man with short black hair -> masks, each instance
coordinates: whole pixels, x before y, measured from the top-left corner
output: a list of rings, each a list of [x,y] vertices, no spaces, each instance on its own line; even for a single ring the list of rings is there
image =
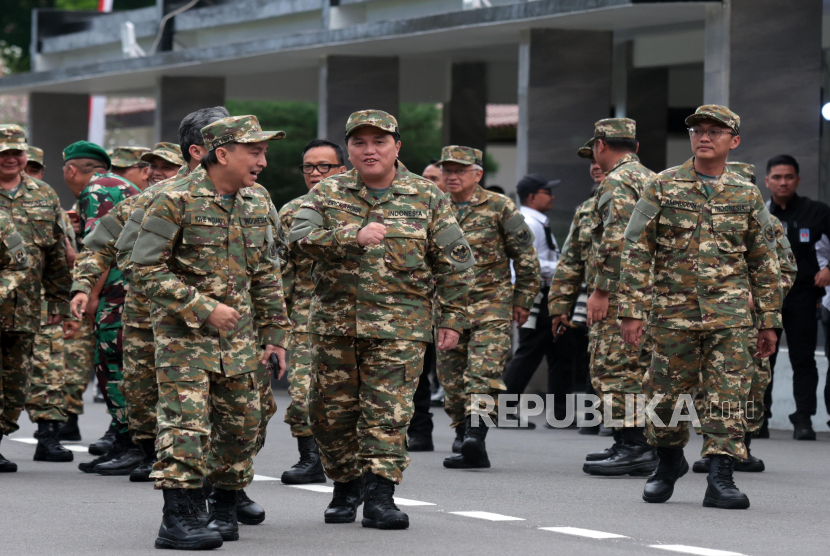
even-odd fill
[[[790,360],[793,370],[793,388],[796,410],[788,417],[794,426],[793,436],[797,440],[815,440],[816,436],[812,426],[811,417],[816,414],[817,402],[818,372],[815,359],[817,339],[817,306],[824,293],[824,287],[830,285],[830,267],[819,268],[815,245],[824,234],[830,237],[830,207],[824,203],[796,195],[796,191],[800,184],[799,165],[794,157],[787,155],[778,155],[768,161],[765,182],[771,193],[771,200],[766,203],[770,212],[780,220],[791,246],[798,269],[794,285],[785,299],[782,310],[783,328],[775,330],[779,338],[786,331]],[[765,399],[767,415],[759,436],[768,436],[768,420],[771,415],[772,394],[773,384],[771,380]],[[778,350],[770,358],[770,364],[773,374]],[[830,391],[826,390],[825,402],[830,404]]]
[[[433,182],[442,192],[446,193],[446,187],[443,180],[440,168],[438,164],[438,160],[433,158],[425,168],[422,174],[423,177]]]

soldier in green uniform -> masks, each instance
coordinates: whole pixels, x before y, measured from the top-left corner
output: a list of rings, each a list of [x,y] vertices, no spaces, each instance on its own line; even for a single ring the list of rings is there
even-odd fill
[[[326,483],[325,475],[309,422],[308,399],[312,378],[308,332],[308,319],[314,285],[312,278],[314,260],[299,253],[295,243],[290,249],[288,266],[283,273],[283,282],[286,301],[292,323],[292,343],[289,356],[288,391],[291,401],[286,410],[285,421],[290,427],[292,436],[297,439],[300,458],[296,464],[282,474],[281,481],[286,484]],[[345,155],[341,146],[323,139],[314,139],[304,147],[301,168],[306,186],[310,191],[323,179],[346,171]],[[283,230],[290,230],[296,216],[307,196],[303,195],[283,206],[278,213]]]
[[[0,211],[12,219],[17,235],[9,233],[5,244],[7,249],[15,248],[16,264],[28,266],[24,280],[10,293],[6,290],[0,309],[0,347],[2,351],[3,387],[3,408],[0,417],[0,434],[8,435],[18,429],[17,420],[25,402],[31,375],[34,339],[41,326],[41,303],[45,299],[47,303],[47,325],[59,324],[68,310],[68,294],[71,281],[66,255],[66,246],[58,197],[49,185],[24,174],[27,146],[23,129],[13,124],[2,124],[0,128]],[[32,417],[38,426],[38,443],[34,457],[36,461],[71,461],[73,454],[60,446],[57,439],[60,420],[67,420],[60,410],[61,402],[54,396],[45,396],[34,404],[43,411],[33,412]]]
[[[591,143],[593,157],[606,175],[597,192],[597,203],[591,217],[592,256],[589,264],[594,267],[592,290],[587,303],[591,358],[590,371],[593,388],[600,397],[613,421],[605,426],[615,429],[615,443],[609,451],[609,458],[597,461],[587,460],[582,470],[593,475],[613,476],[626,474],[649,475],[657,465],[656,455],[644,437],[644,418],[642,410],[627,411],[626,396],[632,401],[642,392],[642,380],[649,362],[647,358],[640,358],[641,348],[624,344],[619,333],[616,311],[621,256],[624,245],[624,230],[647,182],[654,174],[640,163],[637,156],[636,123],[628,118],[611,118],[596,122]],[[553,323],[554,328],[566,316],[561,314]]]
[[[443,465],[448,468],[490,468],[485,442],[488,426],[478,416],[488,414],[472,399],[476,395],[491,396],[495,403],[489,413],[490,419],[497,419],[498,397],[506,388],[500,377],[510,349],[511,320],[520,326],[526,321],[541,284],[541,268],[533,243],[534,237],[522,214],[509,198],[483,189],[478,184],[483,175],[481,150],[460,146],[448,146],[443,148],[440,161],[443,182],[451,199],[454,214],[471,247],[476,262],[473,268],[475,283],[470,288],[467,324],[455,348],[438,354],[437,375],[445,391],[445,410],[451,419],[451,426],[463,434],[461,453],[444,459]],[[511,260],[515,271],[515,284],[511,283]]]
[[[777,340],[773,328],[781,327],[779,274],[774,227],[757,186],[726,168],[727,154],[740,144],[740,118],[724,106],[703,105],[687,119],[694,157],[680,166],[663,171],[649,182],[625,230],[625,242],[619,288],[621,329],[625,342],[639,346],[647,304],[649,278],[653,279],[649,319],[653,347],[652,363],[644,378],[643,389],[647,402],[654,406],[645,431],[650,445],[658,447],[659,465],[646,484],[643,497],[646,502],[664,503],[672,496],[675,481],[689,469],[682,451],[690,435],[684,422],[671,422],[682,396],[690,393],[702,379],[706,407],[716,404],[721,410],[700,415],[700,427],[705,439],[701,455],[710,457],[710,470],[703,506],[736,509],[749,508],[749,499],[735,487],[732,463],[746,458],[744,405],[753,364],[749,343],[753,333],[753,310],[750,306],[750,294],[758,324],[757,357],[766,359],[773,351]]]
[[[289,234],[289,245],[316,261],[315,286],[309,314],[309,329],[313,375],[309,406],[313,436],[318,444],[327,476],[335,481],[333,499],[323,515],[327,523],[352,523],[364,498],[364,474],[369,483],[362,525],[384,529],[408,528],[409,518],[393,502],[394,489],[410,461],[406,446],[406,428],[413,411],[413,396],[422,367],[426,344],[433,339],[432,295],[436,292],[441,311],[437,336],[438,350],[453,349],[466,325],[466,301],[474,257],[453,215],[448,199],[431,182],[409,172],[396,160],[401,144],[397,119],[380,109],[354,112],[346,123],[346,147],[354,170],[322,180],[307,196]]]
[[[150,152],[145,153],[141,156],[141,160],[148,163],[148,181],[149,185],[153,185],[174,177],[185,164],[180,146],[173,143],[165,142],[161,142],[156,144]]]
[[[140,190],[144,190],[148,186],[149,182],[150,169],[149,164],[143,157],[151,152],[151,148],[143,147],[117,146],[107,152],[110,157],[111,163],[111,173],[122,178],[132,184]]]
[[[35,179],[42,180],[44,175],[45,167],[43,161],[43,150],[33,146],[29,145],[27,151],[27,162],[24,170],[26,174]]]
[[[208,153],[201,163],[206,172],[194,173],[177,185],[159,193],[146,212],[131,256],[133,280],[151,301],[159,399],[157,447],[158,460],[151,475],[164,493],[164,515],[155,546],[162,548],[214,548],[239,537],[236,508],[238,491],[251,483],[262,409],[256,370],[275,353],[283,370],[290,326],[283,298],[276,233],[269,221],[271,204],[264,193],[252,187],[266,164],[267,141],[284,138],[284,132],[262,132],[255,116],[240,116],[220,119],[201,130]],[[215,487],[215,504],[207,526],[200,520],[197,500],[205,478]]]

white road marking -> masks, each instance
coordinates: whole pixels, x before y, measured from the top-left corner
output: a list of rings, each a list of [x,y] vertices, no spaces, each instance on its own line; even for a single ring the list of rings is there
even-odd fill
[[[437,504],[427,502],[408,499],[404,498],[394,497],[394,501],[397,505],[402,506],[434,506]]]
[[[285,485],[294,488],[316,492],[327,493],[332,493],[334,489],[330,486],[318,484],[313,484],[309,485]],[[404,498],[394,497],[394,500],[397,505],[404,506],[433,506],[437,504]]]
[[[71,451],[81,453],[87,453],[88,455],[88,446],[78,445],[64,444],[63,447]]]
[[[33,438],[19,438],[9,437],[10,440],[12,440],[23,443],[28,444],[37,444],[37,439]]]
[[[654,548],[671,551],[702,556],[744,556],[743,554],[735,552],[689,546],[681,545],[648,545],[652,548]]]
[[[294,488],[316,492],[327,493],[332,493],[334,487],[320,484],[310,484],[308,485],[285,485]]]
[[[261,475],[255,474],[253,478],[253,481],[279,481],[280,479],[268,476]]]
[[[526,519],[481,511],[461,511],[459,512],[448,512],[452,514],[492,521],[523,521]]]
[[[599,531],[572,527],[541,527],[540,530],[555,532],[565,534],[597,539],[605,539],[628,538],[627,536]]]

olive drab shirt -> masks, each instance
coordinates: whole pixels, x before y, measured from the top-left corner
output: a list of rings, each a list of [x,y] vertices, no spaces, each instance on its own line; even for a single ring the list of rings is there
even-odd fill
[[[287,306],[292,323],[292,334],[308,333],[308,321],[314,283],[312,279],[312,272],[314,265],[314,260],[299,252],[296,246],[290,251],[287,268],[283,271],[283,285]],[[279,219],[284,230],[290,230],[307,194],[291,201],[282,207],[279,212]]]
[[[625,231],[626,240],[621,270],[619,316],[642,319],[649,276],[653,271],[653,293],[649,323],[658,327],[691,330],[709,330],[749,326],[753,324],[748,296],[752,293],[760,329],[782,327],[780,311],[779,266],[775,255],[776,239],[774,228],[758,188],[737,174],[725,170],[708,198],[690,158],[685,164],[661,172],[650,181]]]
[[[285,347],[290,330],[282,290],[278,245],[271,222],[271,203],[264,193],[254,188],[243,188],[236,193],[232,203],[224,201],[206,172],[192,175],[173,187],[159,192],[146,211],[141,228],[130,256],[133,280],[152,302],[152,316],[157,368],[193,368],[233,376],[257,370],[261,346],[271,344]],[[206,320],[220,302],[240,312],[241,318],[232,332],[221,331],[207,324]]]
[[[522,214],[510,199],[477,186],[467,206],[452,205],[455,216],[472,250],[475,261],[473,268],[475,282],[470,286],[468,316],[468,327],[477,326],[484,322],[499,320],[511,320],[514,305],[530,310],[540,289],[541,279],[541,269],[536,251],[533,245],[534,237]],[[515,284],[511,283],[510,260],[515,270]]]
[[[355,170],[327,178],[316,185],[306,197],[289,234],[289,244],[316,261],[314,273],[315,286],[310,310],[309,332],[313,334],[385,339],[400,339],[431,342],[433,322],[433,293],[437,298],[441,314],[435,326],[461,331],[467,326],[467,297],[473,278],[471,268],[476,261],[453,215],[449,200],[433,183],[409,172],[399,163],[392,186],[375,200]],[[379,245],[358,246],[357,232],[371,222],[383,223],[388,231]]]
[[[0,306],[0,329],[11,331],[39,333],[42,298],[46,300],[50,314],[67,314],[71,281],[71,277],[67,261],[61,212],[57,195],[52,188],[43,182],[21,173],[22,179],[19,188],[13,196],[11,191],[0,188],[0,211],[11,217],[16,231],[20,237],[28,259],[26,277]]]
[[[591,233],[593,228],[593,222],[592,215],[596,207],[597,196],[592,196],[578,207],[574,215],[568,236],[563,246],[557,267],[550,287],[548,306],[550,315],[570,315],[579,295],[582,283],[586,282],[589,296],[593,291],[593,284],[594,268],[589,263],[593,246]]]
[[[29,270],[29,261],[23,239],[16,230],[12,219],[8,213],[0,210],[0,304],[19,286],[28,278]],[[48,315],[48,305],[44,300],[42,304]]]

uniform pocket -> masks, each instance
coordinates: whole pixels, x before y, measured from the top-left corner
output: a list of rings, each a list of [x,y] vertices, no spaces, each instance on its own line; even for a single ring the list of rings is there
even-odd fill
[[[182,241],[181,248],[176,250],[174,257],[176,263],[186,271],[198,275],[206,275],[215,272],[215,261],[227,259],[228,228],[219,226],[208,226],[190,225],[182,229]]]
[[[250,268],[256,266],[262,258],[263,250],[267,249],[266,242],[266,226],[258,226],[256,227],[243,227],[243,231],[246,254],[247,261]]]
[[[712,223],[713,235],[720,250],[729,253],[745,252],[747,249],[744,240],[745,235],[748,229],[747,214],[712,214]]]
[[[386,266],[394,270],[404,271],[424,267],[426,244],[426,230],[411,230],[389,229],[384,239],[385,249],[384,259]]]
[[[666,246],[675,249],[685,250],[688,246],[698,225],[700,213],[670,208],[663,208],[660,214],[658,224],[658,236],[656,240],[658,244]]]
[[[503,243],[497,229],[491,227],[487,228],[482,228],[465,230],[464,235],[473,253],[475,261],[475,266],[486,266],[497,263],[505,259],[505,255],[503,249]]]
[[[36,245],[46,247],[53,245],[56,241],[54,234],[54,228],[55,222],[54,213],[47,209],[30,209],[27,213],[27,218],[31,221],[31,225],[33,232],[33,240]]]

